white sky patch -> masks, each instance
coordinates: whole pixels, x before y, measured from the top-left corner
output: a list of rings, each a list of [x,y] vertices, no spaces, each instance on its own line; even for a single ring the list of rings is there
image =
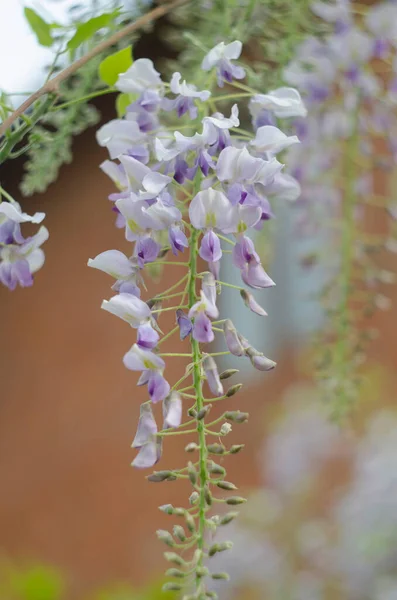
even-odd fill
[[[68,9],[77,4],[90,8],[94,3],[90,0],[0,0],[0,21],[1,25],[0,42],[0,89],[8,93],[17,92],[32,92],[42,84],[44,77],[43,67],[52,64],[54,53],[54,49],[41,47],[38,43],[36,37],[30,28],[24,16],[24,6],[34,8],[47,22],[56,21],[62,24],[67,24],[69,19]],[[96,6],[109,8],[109,0],[96,0]],[[14,95],[11,102],[15,105],[19,105],[23,97]],[[122,0],[118,4],[123,4]]]

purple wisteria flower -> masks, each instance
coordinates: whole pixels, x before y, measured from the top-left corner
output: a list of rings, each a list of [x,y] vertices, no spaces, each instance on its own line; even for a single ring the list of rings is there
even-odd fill
[[[213,48],[210,51],[204,58],[201,66],[204,71],[208,71],[215,67],[216,69],[218,86],[223,88],[224,82],[231,83],[235,79],[243,79],[245,76],[245,70],[241,67],[233,64],[231,61],[239,58],[242,50],[242,43],[238,40],[226,45],[223,41]]]
[[[44,213],[36,213],[32,216],[22,212],[20,205],[16,202],[8,202],[2,201],[0,205],[0,282],[13,291],[17,286],[26,287],[33,285],[33,275],[43,266],[45,258],[41,246],[49,238],[49,231],[42,225],[38,232],[32,236],[24,238],[21,232],[21,224],[28,222],[36,224],[41,223],[45,217]]]
[[[181,81],[181,73],[175,72],[172,77],[170,84],[170,91],[177,96],[175,99],[163,98],[162,107],[167,111],[175,110],[179,118],[188,112],[191,119],[196,119],[198,113],[198,109],[194,102],[196,98],[203,102],[205,102],[211,96],[211,92],[207,90],[201,91],[197,90],[196,86],[186,83],[186,81]]]

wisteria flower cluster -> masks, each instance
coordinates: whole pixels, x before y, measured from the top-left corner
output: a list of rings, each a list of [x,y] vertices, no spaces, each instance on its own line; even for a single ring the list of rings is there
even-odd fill
[[[39,225],[43,220],[46,214],[37,212],[32,217],[23,212],[19,204],[0,187],[0,282],[11,290],[15,290],[16,286],[27,287],[33,285],[33,274],[44,265],[44,253],[40,246],[48,239],[48,230],[42,225],[34,236],[23,237],[21,230],[21,224],[29,222]],[[6,198],[2,202],[2,195]]]
[[[326,383],[326,389],[337,415],[349,409],[356,398],[367,341],[371,334],[368,327],[363,333],[360,323],[377,309],[387,308],[390,302],[383,292],[384,284],[394,283],[394,274],[380,267],[378,257],[384,249],[396,251],[396,214],[394,197],[397,138],[397,28],[397,3],[388,1],[369,7],[358,6],[348,0],[330,3],[314,2],[311,9],[335,29],[323,39],[309,38],[298,47],[296,59],[284,70],[285,80],[300,90],[309,108],[309,118],[295,120],[295,130],[303,144],[304,152],[289,149],[287,161],[292,173],[301,185],[302,193],[296,208],[299,229],[306,234],[321,236],[321,249],[303,262],[313,265],[313,257],[323,267],[328,265],[329,280],[323,294],[328,315],[323,356],[317,354],[319,375]]]
[[[220,316],[218,298],[224,286],[235,288],[249,310],[262,317],[267,314],[244,285],[234,286],[222,280],[223,263],[229,258],[247,288],[262,289],[275,285],[262,264],[249,233],[262,228],[272,216],[271,201],[281,198],[297,198],[299,186],[293,178],[283,173],[283,164],[276,158],[279,153],[298,141],[297,136],[288,136],[268,121],[270,117],[298,117],[306,113],[299,95],[293,88],[283,88],[259,95],[237,81],[245,76],[244,68],[233,62],[239,58],[242,48],[239,40],[228,44],[220,43],[206,55],[201,66],[208,74],[208,89],[199,90],[177,73],[165,84],[149,59],[138,59],[119,77],[115,87],[132,98],[124,117],[112,120],[98,130],[98,143],[106,147],[111,157],[100,166],[118,188],[110,197],[116,217],[116,224],[133,245],[129,257],[115,249],[106,251],[89,261],[89,265],[114,277],[113,296],[102,303],[102,308],[127,322],[136,332],[136,341],[123,357],[125,368],[139,373],[138,385],[147,387],[148,400],[142,404],[137,431],[132,445],[138,452],[132,464],[139,468],[150,468],[160,460],[163,440],[176,431],[196,437],[186,445],[186,452],[195,457],[182,469],[155,471],[148,479],[153,482],[189,479],[193,487],[189,508],[162,506],[164,512],[181,518],[185,526],[175,525],[173,532],[157,531],[158,536],[171,550],[164,555],[174,566],[166,572],[174,580],[164,585],[167,590],[185,590],[184,600],[218,597],[208,586],[208,578],[227,579],[227,573],[210,573],[206,559],[232,547],[231,542],[217,543],[214,539],[217,528],[231,522],[238,513],[209,514],[213,505],[234,507],[246,501],[239,496],[216,497],[222,490],[234,492],[236,486],[225,479],[225,468],[212,459],[240,452],[242,445],[226,446],[223,441],[235,423],[245,423],[249,414],[238,410],[228,411],[209,422],[207,418],[214,403],[235,395],[241,387],[239,383],[225,389],[225,381],[238,371],[231,369],[219,373],[215,356],[228,354],[247,359],[260,371],[272,370],[276,365],[238,332],[230,319]],[[227,95],[217,96],[212,89],[215,78],[220,88],[227,85],[242,91],[241,97],[251,96],[257,128],[253,135],[240,128],[239,107],[235,103],[225,114],[218,110],[218,103],[227,101]],[[154,298],[142,299],[147,269],[153,265],[186,269],[183,277]],[[176,384],[168,381],[165,358],[185,357],[189,364]],[[170,354],[160,351],[161,344],[173,334],[189,342],[190,351]],[[175,313],[175,327],[164,335],[159,322],[163,310]],[[217,333],[222,336],[227,350],[212,353],[210,345]],[[158,426],[154,408],[162,403],[162,428]],[[190,119],[170,128],[170,120],[185,116]],[[206,382],[210,398],[203,395]],[[180,133],[189,128],[193,135]]]

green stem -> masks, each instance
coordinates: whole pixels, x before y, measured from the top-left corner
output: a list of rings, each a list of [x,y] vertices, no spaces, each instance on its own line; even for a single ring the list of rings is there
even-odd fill
[[[68,107],[72,105],[84,102],[106,94],[118,92],[115,88],[107,88],[86,95],[76,99],[60,104],[54,106],[51,110],[52,112],[60,110]]]
[[[10,155],[13,149],[25,136],[39,119],[46,114],[55,100],[55,94],[48,94],[44,101],[39,104],[35,109],[32,115],[30,115],[30,123],[25,123],[13,131],[8,137],[3,145],[0,149],[0,164],[2,164]]]
[[[204,419],[197,421],[197,427],[199,451],[199,489],[197,546],[202,553],[197,562],[196,567],[202,567],[204,558],[203,554],[205,542],[206,504],[206,489],[209,476],[207,469],[207,453],[206,436]],[[202,388],[202,381],[201,368],[202,356],[199,343],[191,337],[191,341],[193,360],[193,385],[195,390],[196,402],[196,409],[198,412],[204,408],[204,400]],[[190,237],[190,264],[188,294],[189,300],[189,308],[195,304],[196,300],[197,263],[198,251],[198,241],[200,232],[194,228]],[[201,587],[201,578],[196,574],[196,591],[199,591]]]

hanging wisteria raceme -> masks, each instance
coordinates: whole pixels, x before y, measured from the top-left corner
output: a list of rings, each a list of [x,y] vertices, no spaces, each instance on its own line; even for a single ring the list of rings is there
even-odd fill
[[[334,3],[314,2],[311,10],[334,27],[334,32],[323,39],[309,38],[298,48],[296,58],[284,71],[285,80],[300,90],[309,109],[309,118],[295,120],[295,130],[303,144],[299,151],[292,147],[288,150],[287,161],[290,171],[301,184],[302,194],[296,206],[298,229],[306,235],[321,236],[321,248],[304,262],[310,265],[317,259],[320,266],[328,268],[329,278],[323,294],[327,315],[327,325],[321,341],[316,347],[325,349],[321,355],[316,351],[319,376],[324,381],[326,393],[338,417],[349,409],[357,396],[367,340],[373,335],[370,328],[362,323],[377,309],[386,309],[390,302],[384,294],[384,284],[394,283],[395,275],[381,266],[380,259],[384,260],[383,250],[397,251],[396,205],[394,195],[396,182],[397,118],[397,3],[385,2],[372,7],[358,6],[345,0]],[[257,123],[272,118],[256,103],[252,103],[252,111]]]
[[[41,226],[35,235],[24,238],[21,231],[21,224],[29,222],[36,224],[41,223],[45,217],[44,213],[36,213],[32,216],[23,212],[19,204],[0,186],[0,282],[11,290],[15,290],[16,286],[27,287],[33,285],[33,274],[39,270],[44,264],[44,253],[40,246],[48,239],[49,233],[45,226]]]
[[[139,59],[117,79],[116,88],[132,96],[125,117],[110,121],[97,132],[98,143],[108,149],[110,158],[100,166],[118,188],[110,197],[116,217],[116,223],[132,246],[128,257],[116,249],[105,251],[89,261],[89,265],[114,277],[113,296],[102,303],[102,308],[127,322],[136,332],[136,339],[123,358],[125,368],[138,373],[138,385],[147,387],[147,401],[142,404],[137,430],[132,446],[139,451],[131,464],[139,468],[151,468],[160,460],[163,442],[171,435],[188,435],[186,452],[192,457],[187,466],[155,472],[147,478],[154,483],[187,478],[193,487],[187,507],[160,506],[165,513],[179,517],[183,525],[175,525],[172,532],[160,530],[157,535],[169,548],[164,557],[173,565],[166,573],[173,579],[164,586],[166,590],[183,590],[185,600],[218,597],[210,588],[209,579],[228,579],[228,574],[211,572],[207,559],[232,547],[231,541],[216,543],[216,529],[230,522],[237,514],[233,508],[246,500],[234,493],[237,487],[226,479],[226,470],[215,460],[239,452],[244,445],[227,445],[226,438],[234,424],[247,422],[248,414],[237,410],[227,411],[211,421],[209,414],[214,403],[225,401],[239,392],[241,384],[225,387],[225,381],[238,372],[233,368],[219,373],[215,357],[231,354],[249,360],[255,369],[268,372],[276,365],[238,332],[230,319],[220,313],[218,298],[224,286],[234,288],[239,302],[261,318],[267,314],[244,285],[261,290],[275,284],[263,267],[250,233],[263,227],[272,216],[271,200],[298,197],[300,187],[293,178],[283,173],[283,164],[275,157],[287,147],[298,142],[297,136],[287,136],[274,125],[264,124],[253,135],[240,127],[239,106],[228,101],[226,90],[233,89],[233,99],[252,96],[259,106],[258,120],[263,114],[290,117],[302,116],[306,112],[298,93],[288,87],[265,94],[257,94],[238,81],[246,75],[237,62],[242,48],[239,40],[228,44],[220,43],[203,58],[202,69],[208,72],[208,88],[199,90],[179,73],[174,73],[169,84],[165,84],[149,59]],[[181,278],[155,297],[144,299],[145,279],[153,266],[186,271]],[[167,361],[183,357],[189,363],[177,382],[168,381]],[[161,352],[161,344],[172,335],[179,335],[186,351],[178,353]],[[242,285],[236,286],[224,281],[222,274],[227,262],[240,272]],[[165,310],[175,314],[175,327],[164,334],[158,321]],[[212,353],[210,345],[217,334],[226,346],[224,351]],[[162,402],[161,427],[154,408]],[[217,95],[212,88],[215,82],[223,88],[223,95]],[[229,107],[224,115],[217,107],[220,102]],[[170,127],[170,120],[181,119],[178,124]],[[227,509],[212,513],[213,507]]]

